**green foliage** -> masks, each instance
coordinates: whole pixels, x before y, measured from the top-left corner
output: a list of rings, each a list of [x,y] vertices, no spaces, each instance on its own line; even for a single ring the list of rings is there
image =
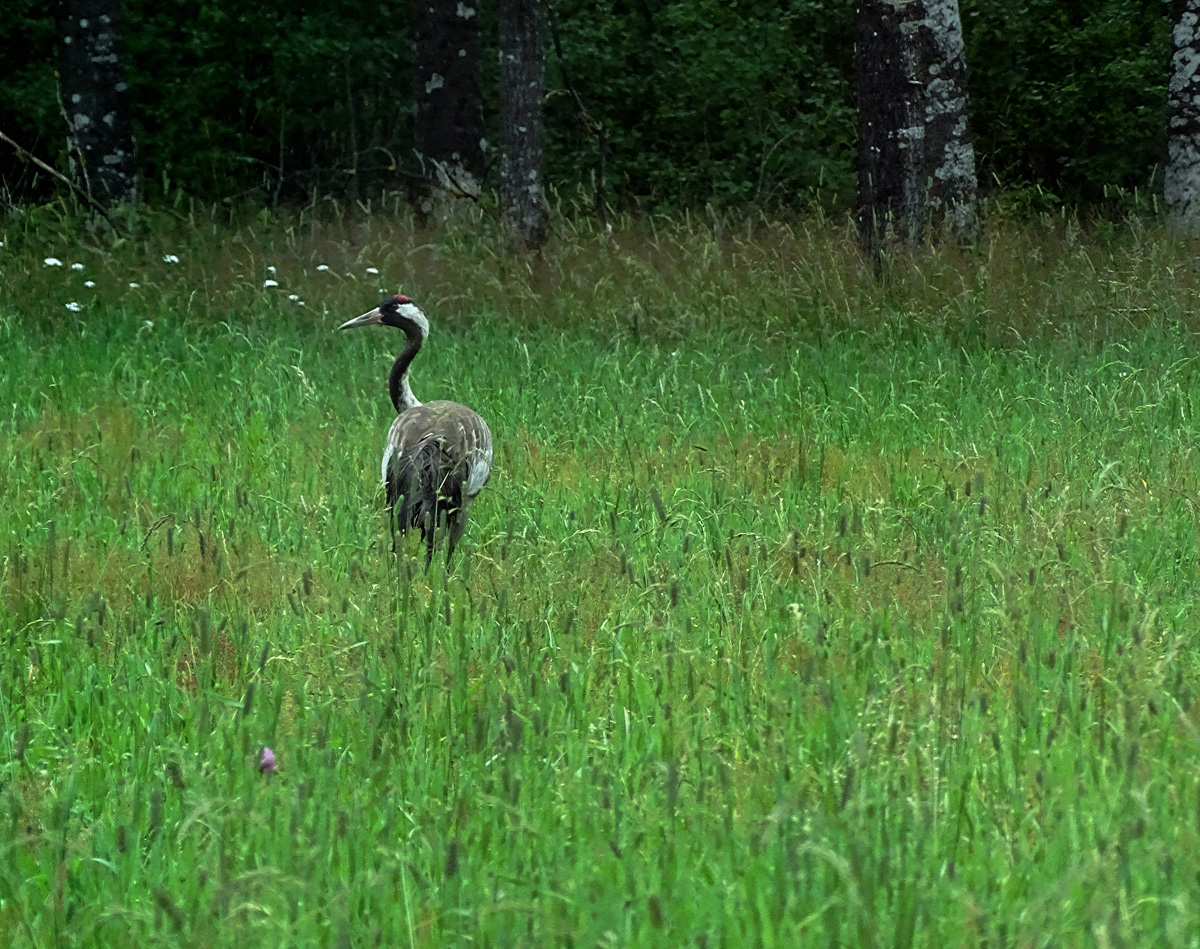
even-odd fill
[[[601,3],[569,1],[553,4],[553,16],[561,36],[565,64],[552,60],[552,76],[562,64],[590,116],[604,125],[608,186],[617,194],[645,195],[661,203],[791,204],[818,188],[844,199],[849,196],[853,172],[852,6],[812,0],[795,0],[783,5],[750,0],[734,3],[699,0],[654,5],[613,0]],[[601,139],[581,118],[570,95],[554,94],[549,112],[552,181],[571,182],[582,167],[599,174]]]
[[[406,35],[407,4],[385,0],[376,3],[328,2],[280,5],[272,2],[172,2],[126,3],[131,88],[139,121],[137,139],[148,186],[166,191],[171,182],[193,193],[227,198],[235,187],[266,197],[322,190],[353,194],[356,177],[396,181],[409,129],[409,64]],[[386,24],[386,29],[366,29],[371,24]]]
[[[0,758],[0,933],[10,946],[607,945],[1188,945],[1200,924],[1192,894],[1200,862],[1196,753],[1199,593],[1195,431],[1200,397],[1193,248],[1137,227],[1084,233],[1068,215],[1043,216],[1034,232],[995,220],[975,257],[937,249],[890,261],[882,282],[858,259],[851,230],[822,223],[630,221],[556,234],[534,271],[483,228],[425,239],[375,205],[372,215],[223,222],[197,211],[143,237],[105,245],[47,213],[5,233],[0,301],[0,518],[1,675]],[[413,373],[419,396],[460,398],[486,414],[497,437],[497,464],[452,571],[397,570],[388,555],[376,460],[390,414],[383,383],[396,340],[386,332],[336,335],[331,328],[375,300],[378,286],[401,287],[425,303],[435,327]],[[280,769],[268,779],[256,769],[262,746],[274,748]]]
[[[547,157],[550,182],[562,193],[603,198],[621,208],[643,200],[666,207],[805,205],[814,195],[845,206],[852,198],[854,153],[853,4],[816,0],[646,3],[641,0],[558,0],[548,8],[561,42],[562,61],[548,42]],[[412,163],[408,2],[307,2],[283,6],[265,0],[129,1],[124,4],[131,95],[142,173],[152,199],[176,187],[203,198],[301,199],[314,192],[352,198],[386,187],[402,190]],[[1164,152],[1169,4],[1118,0],[1089,4],[1036,0],[1016,6],[991,0],[962,0],[972,120],[982,182],[1024,188],[1034,185],[1060,200],[1092,202],[1151,185]],[[54,76],[54,21],[42,5],[16,0],[0,9],[0,104],[9,133],[65,168]],[[0,151],[0,176],[16,199],[47,196],[54,185]],[[496,122],[495,10],[482,4],[483,62],[490,125]],[[566,87],[569,78],[591,119],[585,119]]]
[[[1033,0],[1014,10],[1013,4],[991,0],[961,0],[967,52],[969,90],[981,179],[1012,183],[1037,183],[1071,201],[1100,201],[1114,188],[1147,187],[1165,155],[1166,88],[1170,63],[1168,3],[1114,0],[1085,4]]]
[[[55,89],[56,26],[50,5],[32,0],[10,0],[0,11],[0,117],[0,130],[38,153],[56,154],[65,135],[61,133],[61,120]],[[33,190],[32,181],[38,173],[32,167],[20,162],[7,145],[0,145],[0,201],[7,203],[13,196],[21,197]]]

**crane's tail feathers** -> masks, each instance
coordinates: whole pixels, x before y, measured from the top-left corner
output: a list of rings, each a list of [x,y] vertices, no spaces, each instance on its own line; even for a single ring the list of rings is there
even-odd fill
[[[435,440],[424,444],[410,457],[390,471],[386,483],[387,504],[393,512],[395,529],[402,534],[413,528],[419,529],[428,547],[427,560],[431,558],[435,532],[441,520],[449,527],[452,543],[456,543],[462,534],[463,494],[463,479],[460,472],[450,468],[443,449]]]

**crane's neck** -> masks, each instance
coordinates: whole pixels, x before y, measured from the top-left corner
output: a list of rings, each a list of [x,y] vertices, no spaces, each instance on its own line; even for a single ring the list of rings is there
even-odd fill
[[[414,395],[409,385],[409,367],[422,345],[423,337],[415,327],[411,329],[405,326],[406,344],[396,359],[389,376],[389,393],[397,414],[422,404]]]

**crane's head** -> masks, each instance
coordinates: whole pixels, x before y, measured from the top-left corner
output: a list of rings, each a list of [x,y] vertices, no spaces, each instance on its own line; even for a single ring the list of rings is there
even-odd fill
[[[403,329],[407,333],[415,330],[422,340],[428,335],[429,325],[425,314],[407,297],[400,293],[386,298],[374,309],[342,324],[339,329],[346,329],[379,324]]]

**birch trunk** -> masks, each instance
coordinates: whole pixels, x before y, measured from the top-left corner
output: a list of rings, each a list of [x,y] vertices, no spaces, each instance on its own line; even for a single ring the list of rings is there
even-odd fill
[[[137,199],[137,182],[132,135],[123,70],[123,47],[120,31],[120,0],[59,0],[60,67],[62,104],[67,127],[67,145],[70,179],[101,206]]]
[[[1176,0],[1174,7],[1173,51],[1168,96],[1168,126],[1167,159],[1164,177],[1164,196],[1170,227],[1194,234],[1200,225],[1200,0]]]
[[[543,244],[547,236],[548,216],[544,180],[543,92],[544,54],[542,40],[540,0],[499,0],[501,128],[500,194],[503,219],[529,249],[536,249]]]
[[[977,188],[973,147],[969,135],[963,40],[957,0],[861,0],[855,44],[860,128],[859,159],[859,227],[861,244],[873,257],[892,239],[915,245],[925,239],[931,227],[947,226],[957,239],[972,240],[977,230]]]
[[[414,0],[413,12],[414,46],[414,97],[415,103],[414,144],[419,166],[418,177],[410,192],[420,217],[427,218],[458,198],[477,199],[484,166],[485,140],[479,58],[479,21],[477,0]]]

